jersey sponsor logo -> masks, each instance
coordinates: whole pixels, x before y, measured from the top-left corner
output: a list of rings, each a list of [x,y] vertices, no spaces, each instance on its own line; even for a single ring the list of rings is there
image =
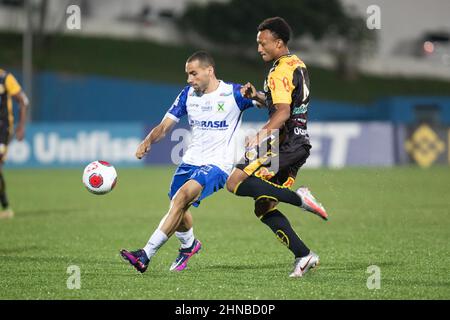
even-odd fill
[[[226,121],[227,120],[217,121],[207,121],[191,120],[190,123],[191,127],[192,126],[203,128],[220,129],[225,129],[229,127],[229,126]]]
[[[219,95],[223,97],[229,96],[233,94],[233,92],[229,92],[225,93],[227,92],[223,92]]]
[[[292,66],[296,65],[300,65],[301,63],[302,62],[298,59],[294,59],[285,63],[289,64],[288,65],[292,67]]]
[[[205,100],[204,105],[201,106],[201,110],[207,112],[207,111],[211,111],[212,109],[211,101],[206,101]]]
[[[217,107],[217,111],[220,112],[225,112],[224,105],[225,107],[225,102],[221,101],[219,103],[218,101]]]
[[[296,127],[294,129],[294,133],[297,135],[307,136],[308,134],[307,130]]]
[[[295,107],[294,108],[292,113],[293,115],[302,114],[306,113],[307,111],[308,104],[302,104],[301,106]]]
[[[302,118],[295,118],[292,120],[300,124],[306,124],[307,120]]]

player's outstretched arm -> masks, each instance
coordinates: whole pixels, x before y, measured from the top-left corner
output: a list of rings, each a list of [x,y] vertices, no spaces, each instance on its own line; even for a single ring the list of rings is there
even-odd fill
[[[251,99],[257,102],[257,106],[260,107],[266,107],[265,103],[266,99],[265,95],[262,92],[258,92],[254,86],[249,82],[242,86],[241,91],[242,96],[246,98]]]
[[[159,141],[164,138],[166,134],[172,130],[176,123],[172,118],[165,117],[160,124],[153,128],[143,141],[139,145],[136,152],[136,156],[138,159],[142,159],[144,155],[150,151],[151,145]]]

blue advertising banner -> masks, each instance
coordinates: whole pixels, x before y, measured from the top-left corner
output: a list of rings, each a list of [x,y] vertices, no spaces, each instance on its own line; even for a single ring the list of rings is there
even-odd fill
[[[136,148],[151,128],[139,123],[68,123],[62,124],[40,123],[27,126],[26,139],[21,142],[14,141],[9,145],[6,165],[11,168],[40,167],[78,167],[86,164],[94,160],[105,160],[116,166],[136,166],[161,164],[165,165],[178,164],[182,161],[182,156],[190,142],[190,131],[187,124],[180,124],[160,142],[152,146],[150,154],[141,161],[135,158]],[[305,167],[313,168],[322,167],[340,168],[347,166],[392,166],[396,164],[396,134],[399,128],[387,122],[316,122],[309,125],[308,129],[312,144],[311,155],[307,161]],[[234,152],[235,162],[243,156],[245,136],[254,136],[258,130],[265,124],[261,122],[244,122],[238,135],[238,148],[229,152]],[[298,134],[305,134],[299,130]]]
[[[394,127],[391,123],[383,122],[317,122],[309,125],[308,130],[312,145],[311,154],[305,166],[311,168],[324,167],[339,168],[347,166],[393,166],[395,162]],[[190,140],[189,128],[185,126],[177,126],[174,131],[158,144],[152,147],[151,155],[145,159],[147,164],[179,164],[184,150],[186,150]],[[242,124],[238,137],[239,149],[233,150],[236,162],[244,155],[244,147],[245,135],[252,136],[266,123],[260,122],[247,122]]]
[[[395,166],[394,124],[384,122],[324,122],[310,124],[308,129],[311,139],[312,148],[310,157],[307,161],[305,167],[323,167],[340,168],[346,166]]]
[[[8,148],[6,166],[11,168],[30,167],[77,167],[95,160],[105,160],[116,166],[140,166],[144,163],[135,158],[135,151],[143,136],[144,128],[142,124],[138,123],[79,123],[47,124],[31,124],[27,126],[26,138],[20,142],[13,140]]]

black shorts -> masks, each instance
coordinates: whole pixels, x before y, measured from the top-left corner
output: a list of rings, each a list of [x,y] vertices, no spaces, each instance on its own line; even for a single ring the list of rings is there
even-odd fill
[[[262,155],[258,155],[251,159],[250,160],[247,153],[235,167],[243,171],[250,176],[253,175],[281,186],[290,187],[294,184],[299,169],[303,166],[310,154],[310,150],[311,146],[308,144],[298,146],[294,151],[292,147],[287,148],[281,144],[279,154],[274,154],[270,151]]]
[[[11,135],[10,129],[9,126],[3,125],[1,125],[1,120],[0,123],[0,161],[3,161],[6,155],[7,151],[7,147],[10,141]]]

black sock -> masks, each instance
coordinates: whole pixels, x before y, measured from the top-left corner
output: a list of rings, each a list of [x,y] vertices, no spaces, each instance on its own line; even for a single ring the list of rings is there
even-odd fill
[[[300,197],[293,191],[286,187],[279,186],[269,182],[261,179],[254,176],[250,176],[242,182],[236,189],[235,194],[239,196],[249,196],[254,198],[256,201],[259,197],[272,198],[277,201],[291,204],[297,206],[301,206],[302,202]]]
[[[271,229],[276,235],[279,240],[286,245],[296,258],[305,256],[310,253],[310,249],[306,246],[293,229],[288,220],[279,210],[275,209],[265,214],[261,219],[262,222],[271,228]]]
[[[9,205],[6,194],[6,185],[3,177],[3,173],[1,171],[0,174],[0,201],[3,208],[4,209],[6,209]]]

